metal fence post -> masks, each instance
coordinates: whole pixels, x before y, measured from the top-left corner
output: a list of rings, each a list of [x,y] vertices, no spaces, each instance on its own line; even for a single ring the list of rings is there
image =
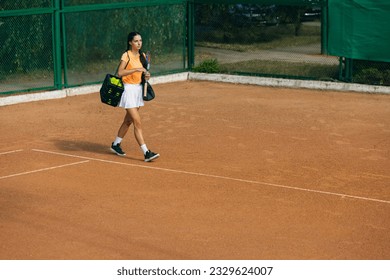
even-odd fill
[[[188,41],[187,39],[188,49],[188,67],[190,71],[194,65],[195,59],[194,45],[195,43],[195,28],[194,30],[195,21],[194,16],[195,18],[194,5],[194,1],[192,0],[188,0],[187,3],[187,27],[188,25],[187,31]]]
[[[348,82],[352,82],[353,72],[353,59],[351,58],[347,58],[346,61],[346,81]]]
[[[325,1],[321,8],[321,54],[328,54],[328,8],[327,4],[328,5],[327,1]]]
[[[340,57],[339,60],[339,80],[346,82],[352,82],[353,78],[353,59],[344,57]]]
[[[53,18],[53,50],[54,72],[54,85],[56,89],[61,89],[62,87],[62,75],[61,52],[61,31],[60,8],[60,0],[54,0],[53,3],[54,7]]]

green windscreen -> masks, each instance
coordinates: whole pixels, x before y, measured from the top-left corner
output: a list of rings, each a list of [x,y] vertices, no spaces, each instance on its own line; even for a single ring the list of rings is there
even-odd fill
[[[356,59],[390,62],[390,0],[328,0],[328,13],[329,17],[328,28],[328,52],[332,55]]]

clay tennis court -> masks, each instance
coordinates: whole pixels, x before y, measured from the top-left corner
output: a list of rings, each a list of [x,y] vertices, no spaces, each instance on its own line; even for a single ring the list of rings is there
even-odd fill
[[[156,99],[142,109],[144,134],[149,147],[162,155],[157,161],[145,164],[131,132],[127,135],[122,145],[127,157],[119,157],[108,151],[124,115],[124,111],[100,103],[98,94],[93,94],[0,107],[0,259],[203,259],[390,259],[390,96],[279,88],[192,81],[175,83],[155,85]]]

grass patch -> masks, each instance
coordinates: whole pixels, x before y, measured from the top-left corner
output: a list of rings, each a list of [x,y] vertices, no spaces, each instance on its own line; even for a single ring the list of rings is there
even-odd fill
[[[191,69],[195,72],[210,73],[217,73],[221,72],[220,65],[216,59],[207,59],[203,61],[198,65],[196,66]]]

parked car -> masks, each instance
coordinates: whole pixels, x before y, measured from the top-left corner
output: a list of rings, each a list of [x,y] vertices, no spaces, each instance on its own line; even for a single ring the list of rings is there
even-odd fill
[[[311,21],[320,20],[321,18],[321,8],[319,7],[312,7],[314,8],[307,9],[303,14],[301,20],[304,21]]]

